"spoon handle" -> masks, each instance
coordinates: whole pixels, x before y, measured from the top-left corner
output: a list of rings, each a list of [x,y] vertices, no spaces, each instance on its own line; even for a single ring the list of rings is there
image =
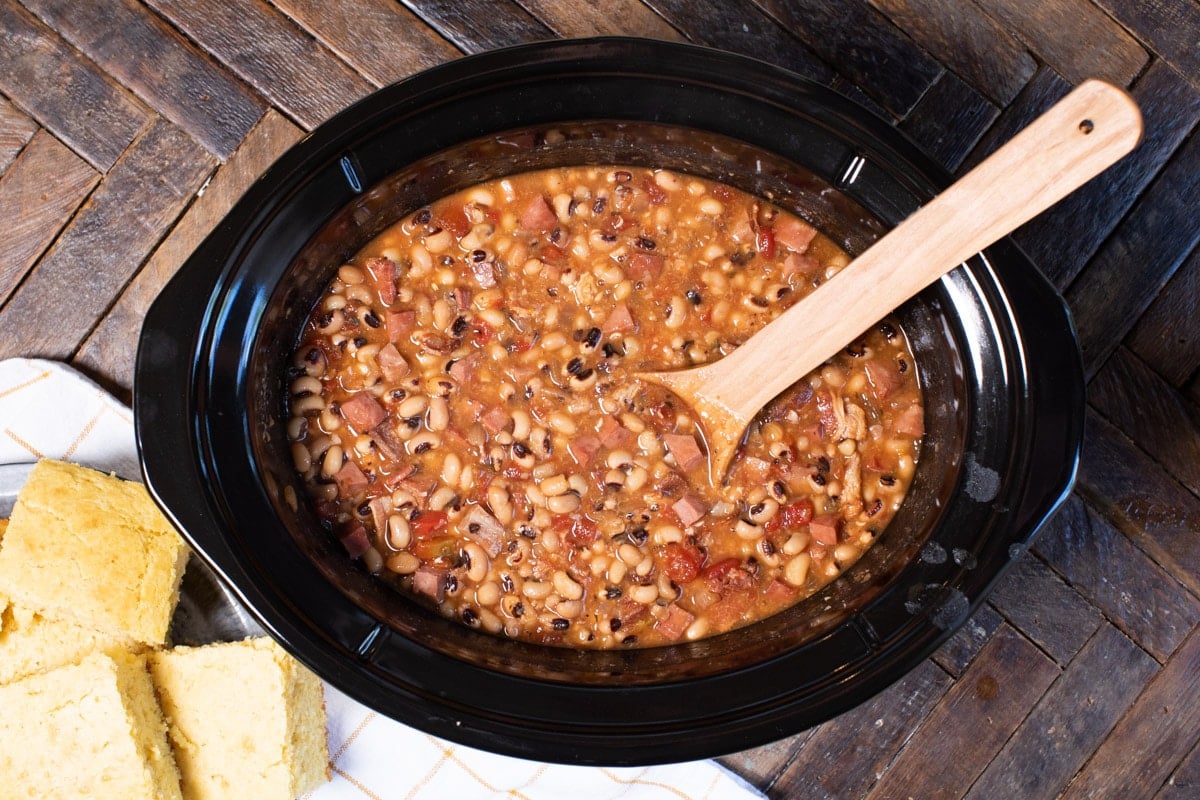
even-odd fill
[[[1122,90],[1094,79],[1083,83],[971,171],[899,225],[822,286],[754,335],[749,342],[719,361],[686,372],[690,386],[677,385],[683,394],[702,395],[707,403],[726,409],[745,423],[769,400],[826,360],[870,326],[950,270],[1043,211],[1105,169],[1135,147],[1141,137],[1141,116],[1134,101]]]

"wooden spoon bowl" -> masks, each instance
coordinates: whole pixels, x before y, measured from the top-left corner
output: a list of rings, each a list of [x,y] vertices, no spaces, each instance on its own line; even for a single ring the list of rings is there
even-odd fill
[[[952,269],[1056,203],[1131,151],[1141,139],[1142,121],[1137,105],[1125,91],[1099,80],[1084,82],[980,164],[900,224],[813,293],[801,300],[724,358],[688,370],[640,373],[638,377],[669,389],[697,413],[708,449],[710,483],[721,483],[752,419],[766,403],[857,338],[862,332]]]

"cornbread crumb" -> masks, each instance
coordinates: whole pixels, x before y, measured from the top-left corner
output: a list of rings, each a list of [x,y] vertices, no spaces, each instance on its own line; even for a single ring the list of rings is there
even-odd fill
[[[11,603],[51,619],[62,619],[119,639],[129,645],[163,646],[178,597],[179,586],[188,554],[185,544],[154,504],[143,485],[122,480],[80,466],[44,459],[35,466],[18,496],[0,551],[0,594],[6,595]]]
[[[196,647],[182,647],[150,654],[150,667],[180,771],[184,800],[211,800],[252,797],[256,800],[291,800],[330,779],[321,682],[268,637]]]
[[[177,772],[167,742],[164,722],[156,702],[144,657],[127,654],[96,654],[84,658],[79,664],[65,666],[0,688],[0,776],[0,798],[86,797],[98,800],[175,800],[181,797]]]

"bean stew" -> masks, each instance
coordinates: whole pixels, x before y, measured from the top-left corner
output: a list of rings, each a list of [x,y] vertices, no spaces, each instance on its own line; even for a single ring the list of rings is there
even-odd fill
[[[364,568],[470,626],[526,641],[580,647],[652,646],[705,637],[753,622],[809,596],[850,567],[881,534],[905,497],[920,450],[924,421],[916,367],[899,325],[886,320],[771,402],[753,423],[723,486],[710,487],[702,431],[686,406],[665,391],[632,377],[638,371],[689,367],[722,357],[849,262],[847,255],[799,217],[724,184],[671,171],[616,167],[564,167],[518,175],[471,187],[414,212],[380,234],[337,272],[305,325],[291,368],[288,433],[294,462],[319,518]]]

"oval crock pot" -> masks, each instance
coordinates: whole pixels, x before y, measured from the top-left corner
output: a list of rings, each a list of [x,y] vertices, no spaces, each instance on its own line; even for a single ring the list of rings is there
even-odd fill
[[[136,431],[148,488],[190,543],[288,650],[335,687],[387,716],[460,743],[532,759],[611,765],[677,761],[739,750],[787,736],[847,710],[888,686],[925,658],[963,622],[1070,489],[1078,460],[1083,412],[1083,375],[1071,323],[1060,298],[1015,246],[1006,240],[957,269],[897,312],[919,363],[928,430],[910,495],[892,524],[862,560],[820,594],[755,625],[695,643],[596,653],[498,639],[454,622],[372,580],[314,520],[290,463],[284,421],[285,368],[304,319],[333,270],[391,222],[450,191],[503,174],[564,163],[618,163],[666,167],[722,180],[795,210],[856,253],[949,182],[947,175],[887,125],[833,92],[761,62],[691,46],[620,38],[529,45],[454,61],[379,91],[332,118],[288,152],[256,182],[165,288],[147,315],[138,352],[135,383]]]

